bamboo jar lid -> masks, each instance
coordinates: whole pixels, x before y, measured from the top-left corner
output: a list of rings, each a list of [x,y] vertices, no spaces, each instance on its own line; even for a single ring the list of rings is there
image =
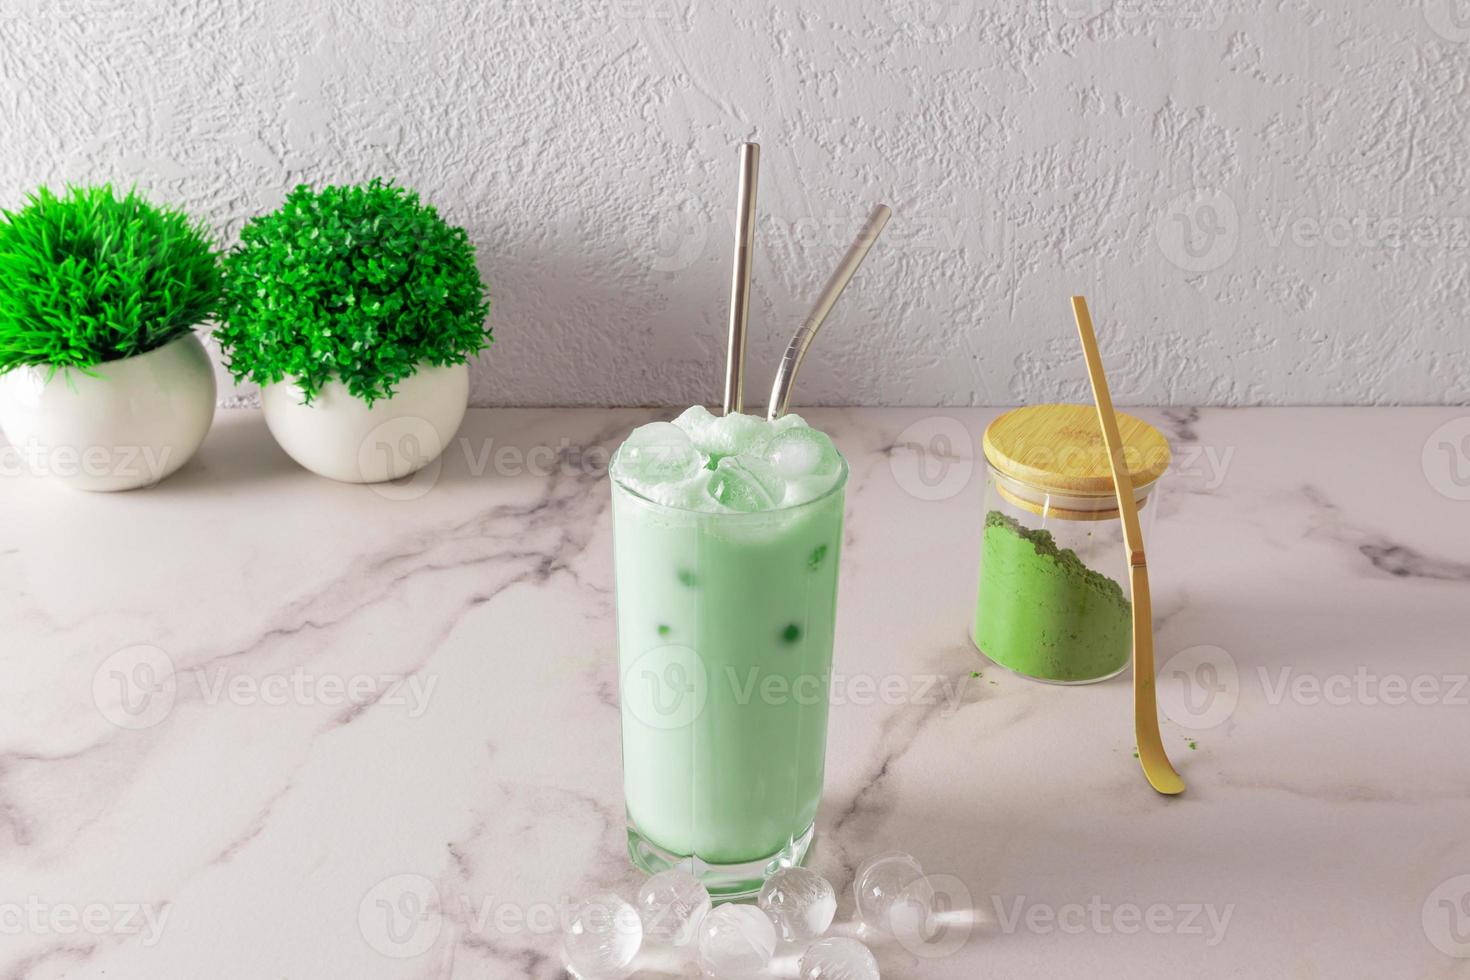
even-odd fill
[[[1094,406],[1055,404],[1022,407],[1001,415],[986,428],[982,445],[988,462],[1001,478],[997,484],[1003,496],[1028,510],[1073,519],[1103,519],[1117,516],[1116,500],[1110,468]],[[1155,427],[1133,416],[1118,411],[1117,418],[1127,464],[1134,483],[1136,497],[1141,501],[1170,464],[1171,454],[1167,440]]]

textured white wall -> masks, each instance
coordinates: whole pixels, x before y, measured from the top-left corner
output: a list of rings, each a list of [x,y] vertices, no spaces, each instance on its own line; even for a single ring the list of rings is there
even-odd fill
[[[679,404],[719,398],[737,140],[764,143],[749,385],[759,402],[784,343],[872,202],[889,201],[897,215],[804,367],[798,403],[995,404],[1085,396],[1066,296],[1089,292],[1120,401],[1135,403],[1458,403],[1470,400],[1466,316],[1470,287],[1470,0],[813,0],[795,3],[691,0],[0,0],[0,204],[12,206],[38,181],[103,180],[137,184],[213,220],[231,240],[246,217],[277,204],[291,184],[391,177],[417,188],[479,241],[498,340],[476,369],[476,404]]]

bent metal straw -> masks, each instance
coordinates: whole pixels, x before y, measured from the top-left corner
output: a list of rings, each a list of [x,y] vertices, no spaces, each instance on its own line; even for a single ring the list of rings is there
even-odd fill
[[[768,418],[775,419],[787,414],[797,372],[806,353],[827,316],[861,264],[891,216],[891,208],[880,203],[873,209],[863,227],[829,280],[813,308],[792,339],[783,357],[774,382],[768,409]]]

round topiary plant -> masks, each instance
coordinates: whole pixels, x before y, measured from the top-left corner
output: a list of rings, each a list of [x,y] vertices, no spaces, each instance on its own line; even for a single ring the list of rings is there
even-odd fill
[[[61,197],[42,186],[18,212],[4,211],[0,226],[0,374],[21,366],[74,367],[86,372],[98,364],[143,354],[168,344],[215,314],[222,289],[220,257],[207,229],[176,210],[151,205],[134,191],[119,199],[110,186],[71,188]]]
[[[331,378],[340,380],[352,395],[368,403],[393,395],[395,384],[413,374],[421,362],[442,366],[463,363],[494,339],[485,321],[489,306],[475,262],[475,250],[463,228],[450,226],[412,191],[376,179],[368,185],[294,189],[277,211],[251,220],[242,231],[240,244],[227,256],[223,325],[215,332],[235,377],[265,385],[291,379],[308,403]]]

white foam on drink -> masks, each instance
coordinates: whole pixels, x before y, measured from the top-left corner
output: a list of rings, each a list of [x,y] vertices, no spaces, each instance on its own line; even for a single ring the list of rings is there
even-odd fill
[[[802,505],[828,493],[842,476],[842,458],[827,435],[810,427],[799,415],[789,414],[775,421],[737,413],[717,417],[700,405],[684,411],[673,423],[655,422],[635,429],[612,460],[612,475],[618,482],[652,501],[679,509],[715,513],[771,511]]]

